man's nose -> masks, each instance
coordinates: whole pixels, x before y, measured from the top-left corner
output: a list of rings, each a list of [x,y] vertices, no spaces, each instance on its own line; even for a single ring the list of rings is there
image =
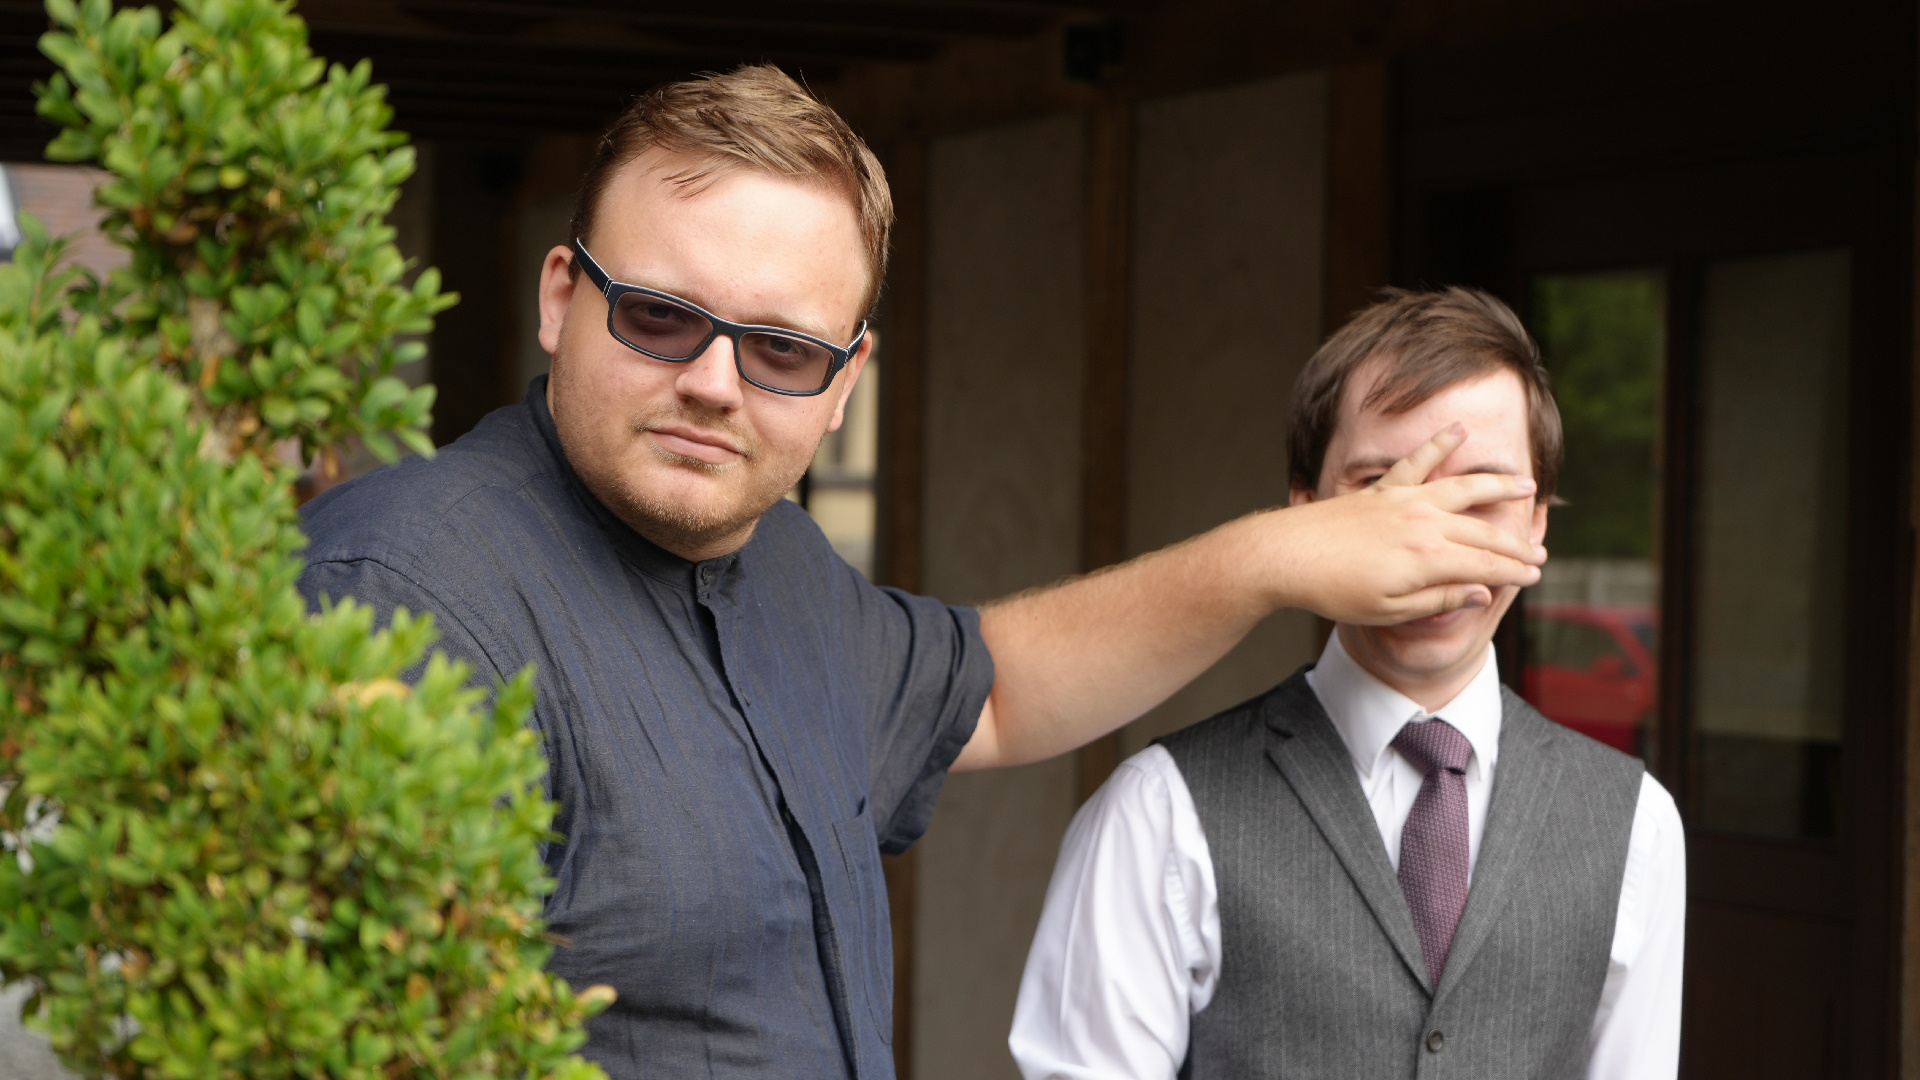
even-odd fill
[[[738,373],[734,342],[728,336],[720,335],[699,355],[684,364],[674,384],[678,393],[712,409],[729,410],[738,407],[742,402],[743,386]]]

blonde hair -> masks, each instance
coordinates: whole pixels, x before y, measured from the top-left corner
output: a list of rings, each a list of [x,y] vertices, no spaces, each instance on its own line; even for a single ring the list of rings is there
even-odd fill
[[[876,156],[837,113],[774,65],[744,65],[726,74],[711,74],[658,87],[636,100],[603,136],[580,187],[571,224],[572,236],[589,242],[606,188],[621,169],[654,147],[693,158],[701,164],[666,178],[691,193],[725,172],[740,167],[785,177],[816,178],[842,190],[854,202],[871,277],[861,313],[870,315],[884,280],[894,208],[884,172]]]

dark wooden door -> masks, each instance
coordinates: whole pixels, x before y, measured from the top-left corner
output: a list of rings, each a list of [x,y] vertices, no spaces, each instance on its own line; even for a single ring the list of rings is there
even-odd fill
[[[1712,19],[1646,13],[1575,32],[1518,39],[1407,62],[1402,82],[1401,277],[1410,283],[1475,283],[1503,295],[1530,322],[1555,377],[1567,426],[1568,464],[1547,540],[1555,562],[1502,628],[1502,674],[1556,719],[1644,758],[1678,801],[1689,830],[1689,916],[1682,1074],[1688,1077],[1888,1077],[1895,1064],[1900,720],[1903,715],[1911,201],[1909,143],[1888,133],[1910,114],[1912,48],[1880,53],[1867,15],[1906,29],[1906,15],[1869,7],[1821,24],[1813,14],[1719,10]],[[1909,88],[1898,107],[1881,98],[1886,67],[1904,70]],[[1736,55],[1686,51],[1717,34],[1747,47]],[[1484,90],[1485,71],[1513,76],[1512,95]],[[1588,76],[1571,88],[1558,72]]]

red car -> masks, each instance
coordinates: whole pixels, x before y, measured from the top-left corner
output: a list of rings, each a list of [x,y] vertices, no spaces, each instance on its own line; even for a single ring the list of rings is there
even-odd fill
[[[1549,718],[1629,754],[1643,755],[1643,739],[1650,735],[1658,696],[1658,667],[1654,656],[1656,627],[1654,609],[1645,606],[1539,603],[1526,606],[1526,665],[1523,675],[1523,696]]]

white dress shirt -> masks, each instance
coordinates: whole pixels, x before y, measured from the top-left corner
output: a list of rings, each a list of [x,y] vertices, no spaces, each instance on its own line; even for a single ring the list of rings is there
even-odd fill
[[[1019,992],[1009,1046],[1026,1080],[1172,1080],[1187,1055],[1190,1019],[1210,1004],[1223,962],[1216,880],[1207,842],[1191,795],[1169,752],[1155,745],[1127,760],[1075,817],[1066,834]],[[1684,837],[1675,804],[1661,785],[1648,775],[1641,786],[1631,831],[1607,973],[1592,1029],[1588,1080],[1655,1080],[1677,1076],[1685,899]],[[1478,857],[1496,770],[1502,710],[1498,673],[1492,652],[1472,684],[1432,715],[1355,664],[1334,635],[1307,679],[1349,751],[1391,860],[1397,869],[1401,833],[1424,777],[1389,744],[1404,724],[1442,717],[1465,735],[1473,750],[1466,775],[1470,871]]]

